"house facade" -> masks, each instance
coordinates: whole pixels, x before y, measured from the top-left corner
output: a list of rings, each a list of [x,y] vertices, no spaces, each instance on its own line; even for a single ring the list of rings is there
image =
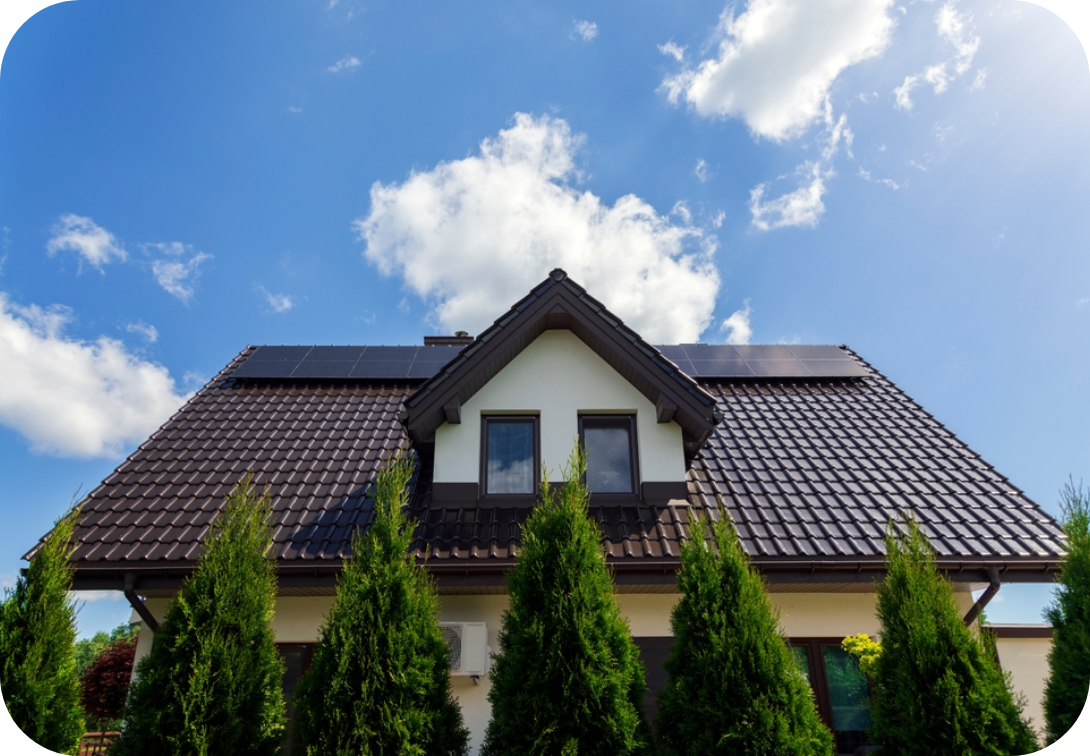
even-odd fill
[[[869,718],[867,682],[838,646],[845,635],[877,632],[875,585],[884,573],[882,536],[889,522],[910,513],[922,524],[969,623],[1003,582],[1052,582],[1062,554],[1062,532],[1054,520],[860,356],[841,346],[650,345],[558,269],[479,336],[429,337],[421,347],[247,347],[89,496],[82,511],[73,558],[76,589],[123,590],[147,631],[140,634],[138,657],[147,653],[168,602],[197,561],[202,540],[230,488],[248,471],[272,493],[279,592],[273,627],[288,665],[288,689],[306,666],[355,531],[368,526],[373,510],[369,487],[376,471],[394,452],[411,450],[419,460],[411,494],[415,556],[435,577],[441,596],[441,622],[452,643],[453,685],[476,749],[489,719],[487,662],[507,604],[504,576],[517,560],[519,529],[533,506],[543,474],[556,483],[576,442],[586,446],[592,517],[599,523],[619,602],[647,667],[649,712],[665,681],[662,663],[669,651],[680,547],[698,513],[729,514],[753,563],[763,573],[786,636],[806,667],[821,712],[845,754],[864,742]],[[999,657],[1026,695],[1039,728],[1048,628],[1000,628]]]

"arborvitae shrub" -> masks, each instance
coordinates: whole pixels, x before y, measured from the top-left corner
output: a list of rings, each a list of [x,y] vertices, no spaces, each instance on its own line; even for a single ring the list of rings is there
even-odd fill
[[[656,732],[661,751],[669,756],[728,754],[742,756],[827,756],[833,753],[833,738],[818,714],[813,694],[780,630],[777,615],[769,602],[762,579],[751,567],[728,520],[709,524],[702,521],[694,524],[694,538],[683,544],[678,584],[683,596],[672,612],[671,625],[676,640],[665,666],[669,680],[660,698]],[[712,530],[710,543],[701,536],[707,526]]]
[[[25,734],[41,746],[60,753],[75,753],[84,730],[83,714],[79,706],[80,687],[76,669],[74,610],[69,594],[73,582],[69,561],[72,551],[71,538],[79,510],[75,508],[56,524],[31,561],[25,577],[20,576],[13,591],[8,594],[0,606],[0,688],[12,718]]]
[[[279,755],[285,715],[281,691],[283,663],[275,646],[271,626],[277,585],[275,564],[267,555],[271,541],[271,506],[268,494],[258,493],[250,475],[236,485],[212,525],[197,566],[170,604],[155,636],[152,651],[137,664],[120,740],[111,751],[112,756],[240,756]]]
[[[952,584],[937,572],[931,547],[915,521],[909,518],[901,535],[891,525],[885,539],[887,554],[887,576],[878,588],[878,615],[880,622],[881,652],[873,666],[876,693],[871,734],[887,756],[965,756],[1011,756],[1033,752],[1037,746],[1032,730],[1023,717],[1021,704],[1014,699],[1009,682],[985,644],[964,622],[954,598]]]
[[[648,736],[641,710],[646,688],[639,654],[615,599],[597,525],[588,516],[589,493],[584,483],[585,457],[577,450],[565,471],[568,480],[558,492],[542,481],[543,497],[523,526],[517,564],[508,577],[510,608],[505,612],[499,637],[500,652],[492,661],[490,700],[492,713],[481,756],[617,756],[647,752]]]
[[[1067,536],[1066,554],[1059,579],[1055,602],[1047,611],[1047,617],[1053,628],[1053,643],[1049,654],[1050,674],[1046,687],[1044,704],[1048,743],[1054,742],[1070,729],[1082,711],[1090,691],[1090,493],[1070,482],[1061,493],[1061,504],[1064,530]]]
[[[375,485],[373,521],[365,534],[357,533],[337,586],[336,598],[322,627],[311,665],[299,682],[295,700],[299,738],[310,756],[404,755],[459,756],[468,752],[468,735],[450,685],[450,651],[438,627],[439,604],[433,580],[409,553],[413,532],[403,510],[407,503],[407,487],[413,472],[412,462],[399,456],[379,472]]]

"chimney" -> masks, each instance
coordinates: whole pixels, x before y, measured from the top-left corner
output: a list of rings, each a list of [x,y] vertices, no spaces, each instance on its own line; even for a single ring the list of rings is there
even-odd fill
[[[470,336],[466,331],[456,331],[453,336],[448,335],[434,336],[424,336],[424,346],[452,346],[463,347],[468,345],[474,341],[474,337]]]

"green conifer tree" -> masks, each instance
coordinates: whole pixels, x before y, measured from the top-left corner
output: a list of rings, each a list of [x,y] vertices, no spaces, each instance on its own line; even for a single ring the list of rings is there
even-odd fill
[[[577,448],[565,471],[567,481],[557,493],[543,480],[542,497],[522,529],[518,564],[508,576],[510,607],[504,614],[499,640],[501,652],[492,660],[490,700],[492,711],[481,756],[620,756],[647,752],[649,734],[641,712],[646,686],[638,651],[613,594],[613,585],[601,544],[601,531],[588,515],[589,494],[584,483],[585,457]]]
[[[41,746],[60,753],[75,753],[83,733],[84,720],[80,704],[80,685],[76,668],[74,610],[69,594],[73,582],[69,559],[72,553],[71,537],[80,512],[77,506],[59,520],[31,560],[25,577],[20,576],[15,587],[0,605],[0,688],[12,718],[25,734]]]
[[[1070,482],[1062,490],[1061,503],[1064,530],[1067,536],[1067,546],[1054,604],[1047,610],[1047,617],[1053,627],[1053,643],[1049,654],[1050,674],[1045,690],[1044,709],[1048,743],[1054,742],[1070,729],[1081,713],[1090,692],[1090,493]]]
[[[818,714],[812,691],[784,639],[761,577],[752,569],[729,520],[712,523],[698,521],[694,526],[694,538],[683,544],[678,584],[683,596],[670,615],[675,641],[666,665],[668,683],[660,697],[656,733],[662,752],[668,756],[711,756],[721,754],[744,756],[829,756],[833,751],[833,738]],[[710,542],[699,535],[708,529],[712,532]]]
[[[980,638],[964,622],[955,603],[952,584],[937,572],[930,546],[914,519],[908,519],[903,534],[898,534],[892,522],[886,536],[887,577],[878,587],[878,617],[880,621],[881,652],[873,666],[876,694],[871,735],[887,756],[1011,756],[1033,752],[1037,747],[1033,731],[1023,716],[1021,703],[1012,693],[1008,676],[1004,675]]]
[[[277,583],[275,562],[266,555],[271,545],[271,505],[268,493],[259,493],[249,474],[235,486],[212,525],[195,570],[172,601],[155,635],[152,651],[136,665],[125,713],[125,723],[121,738],[111,751],[112,756],[272,756],[280,752],[285,713],[281,690],[283,667],[271,627]]]
[[[356,533],[352,555],[346,559],[333,605],[323,625],[310,668],[300,680],[295,700],[300,741],[310,756],[462,756],[468,751],[468,735],[450,685],[450,651],[438,627],[439,604],[433,580],[409,553],[413,531],[404,512],[413,463],[399,456],[380,471],[375,484],[373,521],[365,534]]]

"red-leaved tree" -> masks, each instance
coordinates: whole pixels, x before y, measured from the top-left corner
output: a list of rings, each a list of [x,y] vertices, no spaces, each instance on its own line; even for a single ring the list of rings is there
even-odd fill
[[[136,650],[136,637],[128,639],[122,639],[104,649],[86,670],[81,679],[82,694],[81,701],[88,718],[101,724],[120,718],[124,709]]]

